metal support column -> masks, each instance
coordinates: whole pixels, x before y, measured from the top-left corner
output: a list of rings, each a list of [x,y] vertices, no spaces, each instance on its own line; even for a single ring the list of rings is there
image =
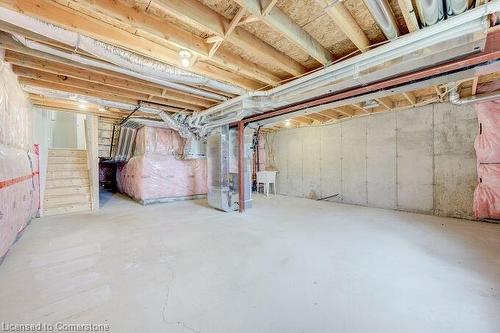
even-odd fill
[[[239,213],[243,213],[245,209],[244,183],[245,167],[244,133],[245,123],[242,121],[238,121],[238,141],[239,145],[238,154],[238,174],[239,206]]]

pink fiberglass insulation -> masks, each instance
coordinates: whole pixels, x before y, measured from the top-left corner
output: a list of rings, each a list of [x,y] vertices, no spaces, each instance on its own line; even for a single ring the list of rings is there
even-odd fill
[[[475,145],[477,160],[478,179],[479,183],[474,194],[474,209],[476,218],[487,218],[500,219],[500,100],[490,102],[478,103],[476,106],[479,125],[479,130],[476,138]]]
[[[500,164],[478,164],[478,173],[479,183],[474,192],[474,210],[476,218],[491,218],[500,219]]]
[[[117,177],[117,183],[120,191],[143,203],[181,199],[196,197],[207,193],[207,170],[206,159],[180,159],[180,155],[184,150],[185,140],[174,130],[170,129],[149,127],[145,126],[138,130],[135,142],[134,155],[127,163],[118,168]]]
[[[20,149],[0,145],[0,188],[0,259],[5,255],[18,236],[38,210],[39,204],[38,160],[36,155],[28,153]]]

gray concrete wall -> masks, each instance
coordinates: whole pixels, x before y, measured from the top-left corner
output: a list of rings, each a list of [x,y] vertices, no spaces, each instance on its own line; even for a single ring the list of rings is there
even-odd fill
[[[269,164],[274,164],[279,171],[277,178],[277,192],[281,194],[315,199],[338,194],[332,201],[445,216],[469,218],[473,217],[472,204],[473,192],[476,185],[476,160],[473,145],[477,129],[477,119],[473,106],[458,107],[447,104],[436,104],[407,110],[381,113],[353,119],[330,125],[284,130],[268,136],[268,142],[274,146],[275,156],[270,156]]]

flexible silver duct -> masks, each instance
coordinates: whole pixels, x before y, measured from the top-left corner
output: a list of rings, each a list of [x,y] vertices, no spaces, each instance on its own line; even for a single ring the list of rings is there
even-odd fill
[[[0,8],[0,20],[7,22],[14,25],[73,47],[76,49],[81,49],[89,53],[102,58],[109,62],[144,75],[170,81],[187,84],[197,84],[232,94],[243,94],[244,90],[233,85],[206,78],[174,67],[126,50],[104,43],[78,33],[71,31],[46,23],[34,18],[4,8]]]
[[[443,0],[416,0],[416,4],[421,22],[423,26],[431,26],[441,21],[445,18],[445,12],[443,6]]]
[[[489,101],[496,100],[500,100],[500,92],[494,92],[471,96],[465,98],[461,98],[457,86],[451,88],[449,92],[449,102],[455,105],[466,105],[476,103]]]
[[[221,101],[227,100],[227,98],[221,95],[199,89],[177,83],[164,80],[142,74],[105,62],[77,54],[63,51],[25,38],[19,35],[14,35],[14,38],[28,48],[39,51],[85,65],[108,70],[127,75],[143,80],[159,84],[160,85],[187,93]]]
[[[364,2],[368,8],[370,12],[387,39],[391,40],[399,36],[399,32],[398,27],[394,18],[394,15],[387,1],[388,0],[364,0]]]

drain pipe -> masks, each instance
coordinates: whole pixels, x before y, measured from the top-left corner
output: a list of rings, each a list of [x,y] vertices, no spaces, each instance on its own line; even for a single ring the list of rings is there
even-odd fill
[[[450,89],[449,96],[449,101],[451,104],[460,106],[463,105],[467,105],[476,103],[489,101],[496,100],[500,99],[500,91],[498,91],[476,95],[464,98],[461,98],[458,91],[458,87],[454,87]]]

